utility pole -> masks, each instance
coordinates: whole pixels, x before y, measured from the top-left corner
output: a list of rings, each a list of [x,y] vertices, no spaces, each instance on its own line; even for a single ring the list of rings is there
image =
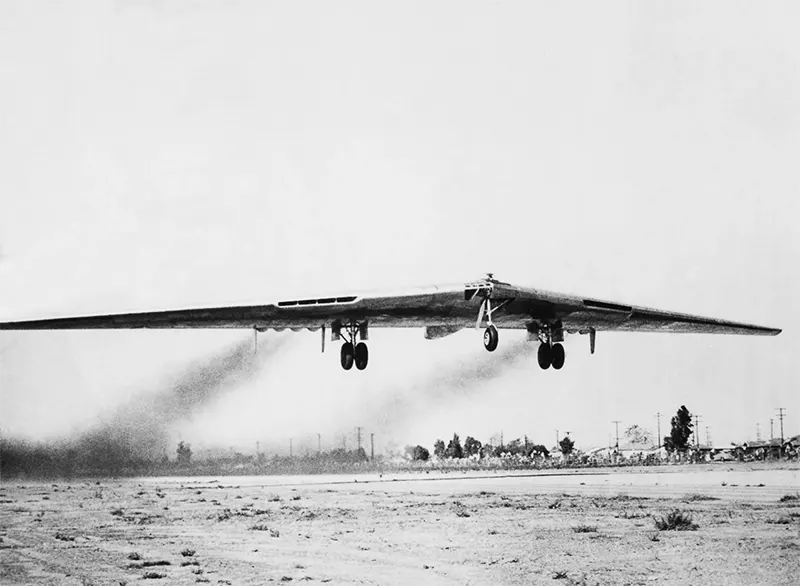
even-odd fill
[[[318,439],[318,455],[321,455],[321,434],[319,433],[317,433]]]
[[[770,418],[770,440],[771,442],[774,438],[773,424],[774,422],[773,418]]]
[[[290,458],[293,457],[293,438],[289,438],[290,456]]]
[[[556,447],[558,447],[559,443],[559,431],[560,430],[556,429]]]
[[[779,452],[781,459],[783,456],[784,433],[783,427],[783,423],[784,415],[785,408],[778,408],[781,431],[781,446]]]
[[[504,445],[504,441],[503,432],[501,429],[500,436],[500,443],[501,449]]]
[[[711,445],[711,441],[709,428],[710,427],[706,426],[706,444],[709,448]]]
[[[374,433],[370,433],[371,451],[371,461],[374,461]]]
[[[343,448],[345,451],[347,450],[346,445],[346,434],[344,433],[342,433],[342,438]]]
[[[760,424],[758,423],[756,423],[757,433],[757,441],[761,441]]]
[[[659,450],[662,445],[663,441],[661,436],[660,427],[660,412],[657,412],[656,416],[657,418],[658,440],[658,444]]]
[[[619,450],[619,424],[622,420],[614,420],[611,422],[615,423],[616,431],[616,442],[615,449]]]
[[[359,452],[361,449],[361,434],[363,427],[359,426],[356,427],[357,435],[357,445]]]
[[[695,416],[695,427],[694,431],[695,439],[695,447],[699,446],[699,422],[701,418],[701,415],[697,414]]]

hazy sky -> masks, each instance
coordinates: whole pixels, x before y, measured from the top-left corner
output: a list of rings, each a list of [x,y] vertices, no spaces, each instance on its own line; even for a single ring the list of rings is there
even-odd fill
[[[488,271],[513,283],[784,328],[777,338],[600,333],[594,357],[585,337],[568,337],[565,369],[542,372],[520,333],[504,332],[496,355],[484,351],[480,332],[466,331],[444,340],[425,341],[421,331],[372,330],[369,370],[342,372],[336,346],[320,356],[318,334],[264,334],[263,343],[278,343],[256,372],[170,424],[171,433],[196,445],[313,442],[321,432],[325,443],[361,424],[379,443],[425,443],[457,432],[484,440],[496,433],[553,444],[556,429],[570,430],[580,447],[605,444],[616,419],[656,430],[655,412],[662,412],[662,432],[681,403],[700,415],[715,444],[755,437],[757,422],[766,438],[776,407],[787,407],[786,434],[800,432],[800,39],[798,2],[284,2],[0,2],[0,318],[15,319],[97,312],[276,300],[284,296],[473,280]],[[249,331],[1,332],[0,337],[0,427],[5,434],[42,438],[77,432],[170,390],[174,379],[253,336]]]

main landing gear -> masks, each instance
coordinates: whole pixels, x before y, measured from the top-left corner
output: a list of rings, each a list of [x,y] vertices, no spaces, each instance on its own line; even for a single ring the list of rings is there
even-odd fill
[[[555,370],[559,370],[563,367],[565,360],[565,351],[562,344],[564,333],[562,327],[558,324],[554,325],[548,324],[540,324],[542,325],[529,327],[529,335],[535,335],[540,342],[537,356],[539,367],[545,370],[552,366]]]
[[[355,322],[350,322],[347,326],[335,324],[333,328],[333,336],[337,339],[340,335],[350,339],[342,344],[340,355],[340,359],[341,365],[344,370],[351,370],[354,364],[358,370],[363,370],[367,367],[369,358],[368,347],[364,341],[356,342],[359,336],[363,340],[367,340],[367,323],[359,324]]]
[[[538,350],[538,362],[541,369],[548,369],[551,365],[554,369],[558,370],[563,367],[565,359],[565,351],[563,345],[560,343],[555,343],[552,346],[546,343],[541,343]]]

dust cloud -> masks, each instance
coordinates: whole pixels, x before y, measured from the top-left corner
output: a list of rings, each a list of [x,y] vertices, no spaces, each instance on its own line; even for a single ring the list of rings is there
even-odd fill
[[[176,422],[190,417],[204,406],[210,405],[253,378],[282,347],[284,337],[261,340],[256,353],[252,340],[243,341],[215,355],[188,365],[183,371],[167,379],[156,392],[136,394],[129,402],[118,407],[95,427],[77,436],[41,443],[3,438],[0,447],[0,473],[3,477],[24,475],[45,476],[67,476],[77,473],[120,474],[141,468],[147,464],[165,456],[170,448],[170,426]]]

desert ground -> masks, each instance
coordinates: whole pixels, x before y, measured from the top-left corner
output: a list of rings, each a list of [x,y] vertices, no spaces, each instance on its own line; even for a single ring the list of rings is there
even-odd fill
[[[800,466],[774,467],[743,464],[715,464],[705,466],[505,473],[466,472],[287,477],[155,478],[42,482],[5,482],[0,485],[0,582],[4,584],[258,584],[291,582],[337,584],[621,584],[800,584]],[[659,530],[656,525],[676,509],[691,517],[694,530]]]

